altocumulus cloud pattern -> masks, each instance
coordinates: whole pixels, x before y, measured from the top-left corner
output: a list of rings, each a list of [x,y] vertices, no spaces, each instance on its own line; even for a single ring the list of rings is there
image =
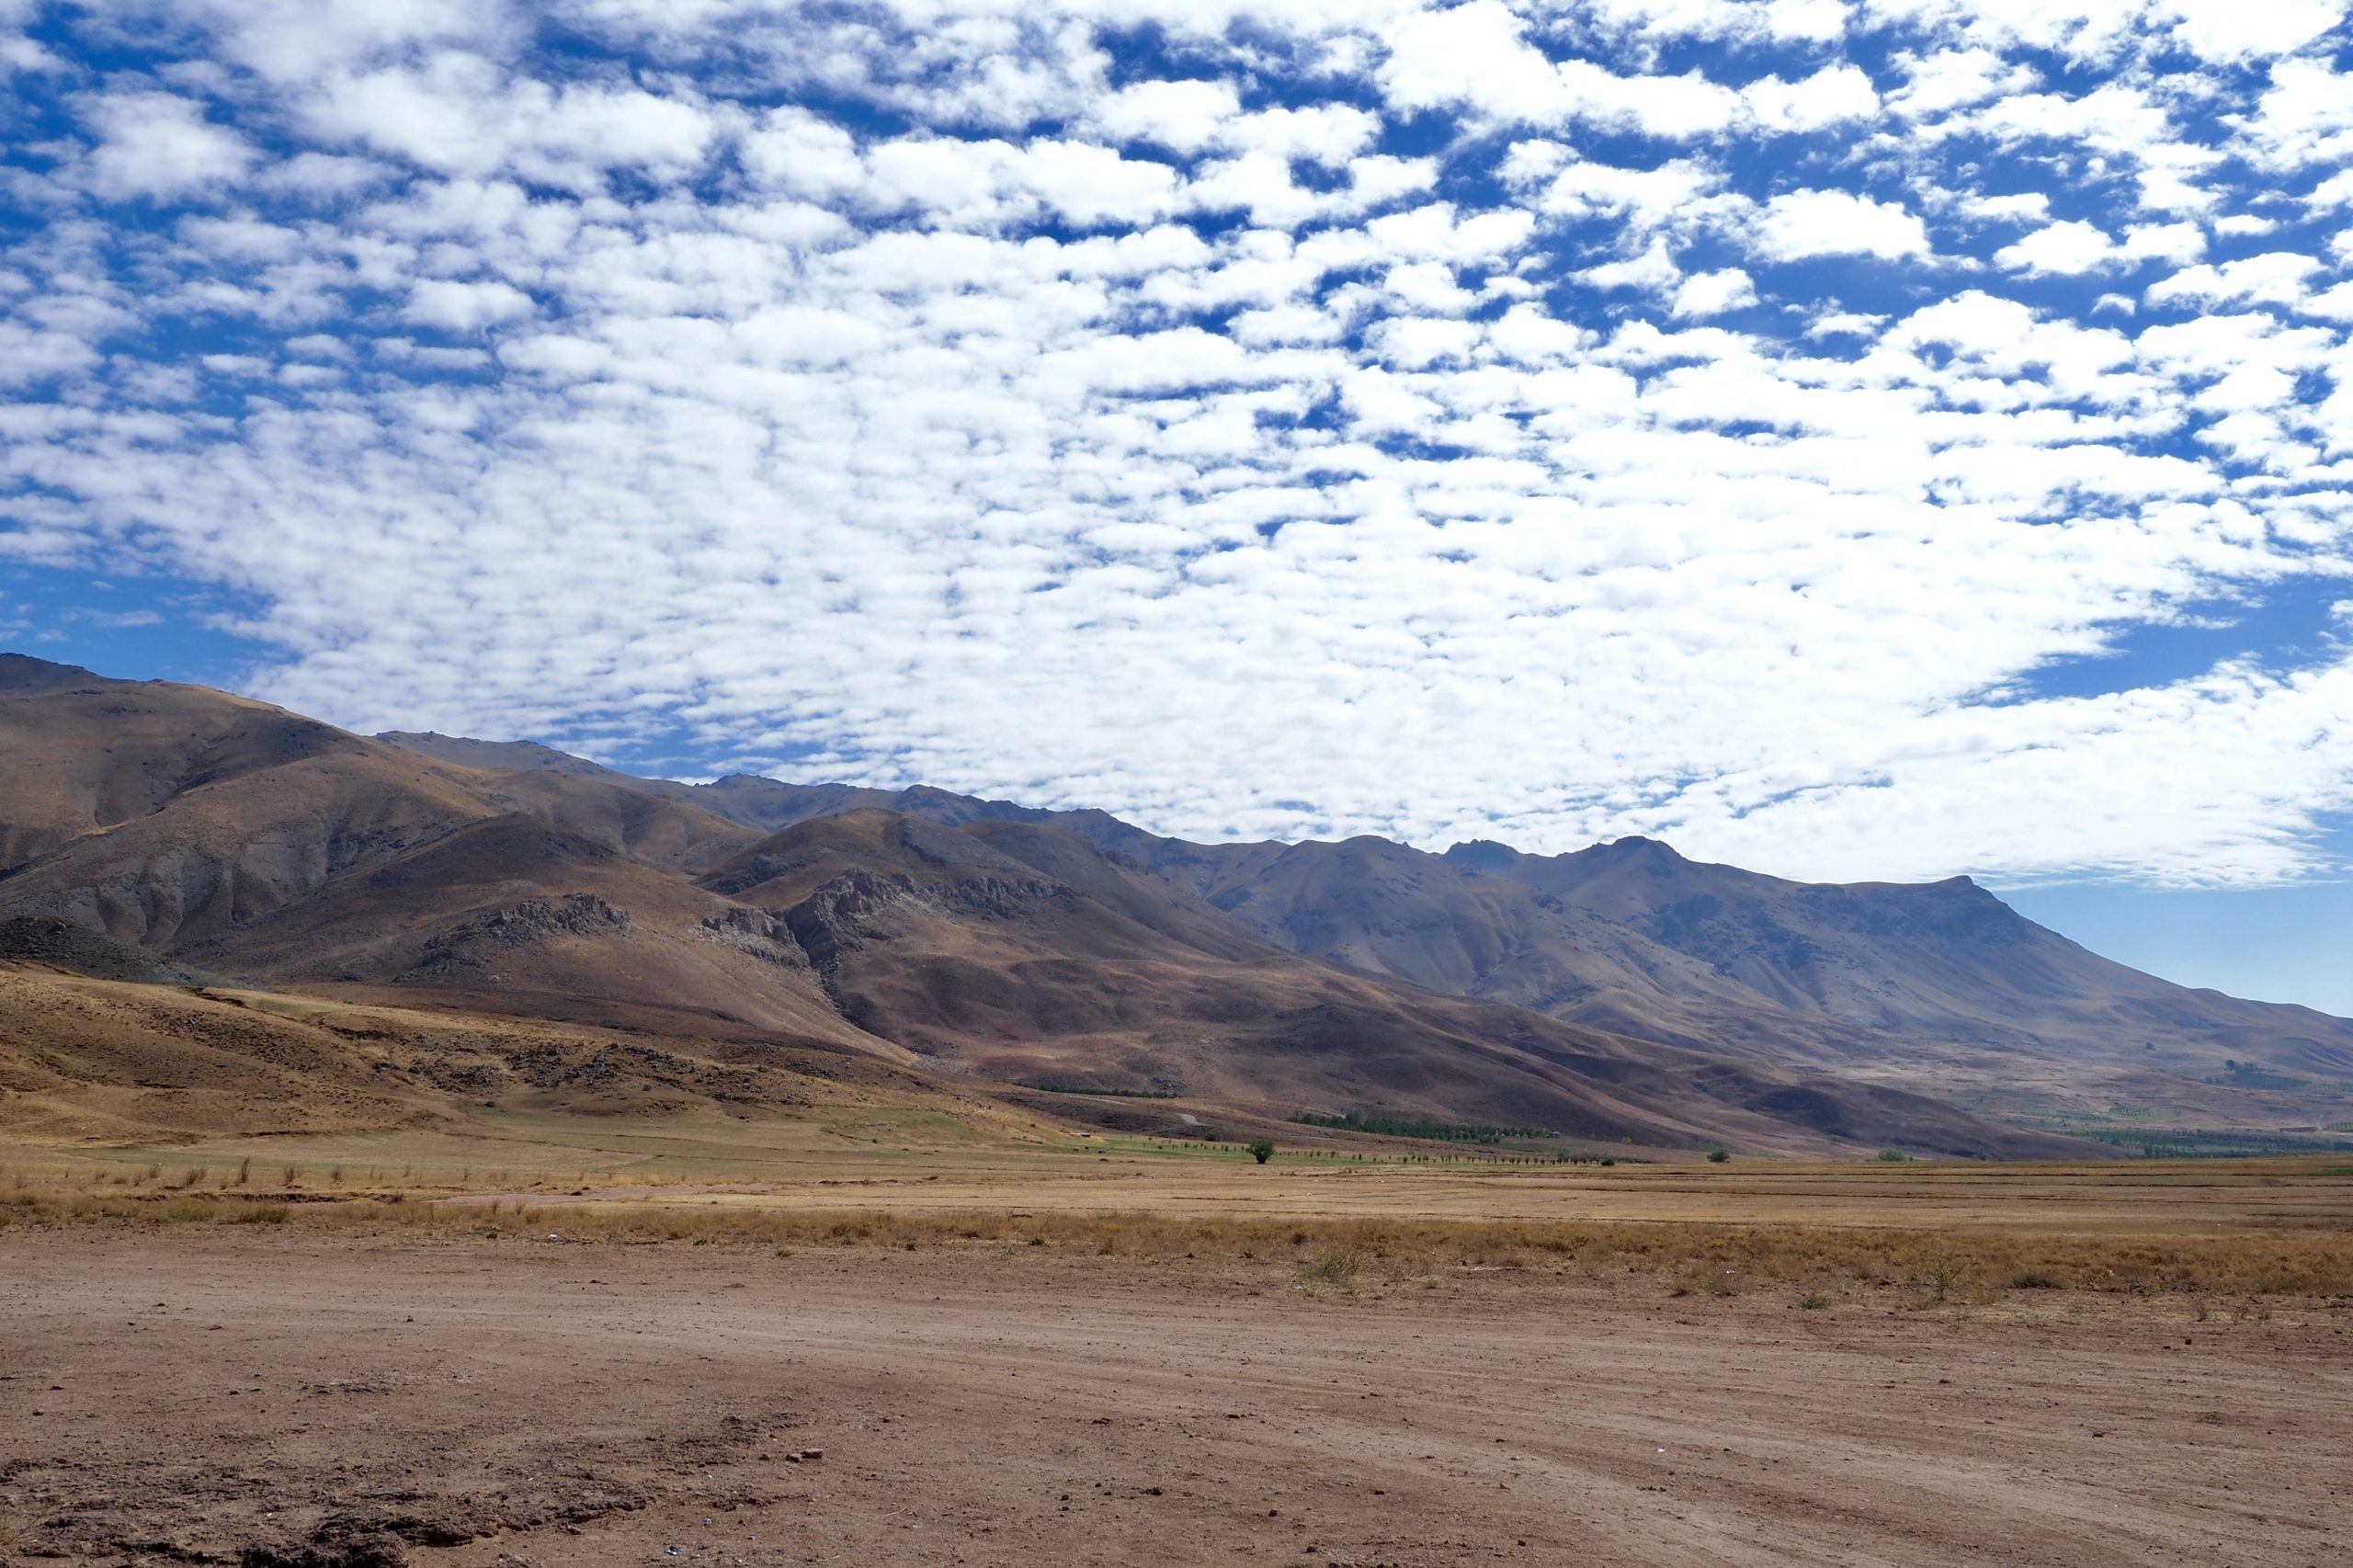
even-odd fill
[[[2096,873],[2249,883],[2312,873],[2352,794],[2353,103],[2345,6],[2331,0],[1647,0],[1427,6],[1405,0],[901,0],[900,4],[131,0],[82,7],[0,0],[6,180],[0,230],[0,556],[233,590],[264,695],[344,722],[545,736],[597,752],[1099,805],[1194,836],[1385,832],[1436,845],[1477,834],[1550,849],[1643,830],[1699,854],[1807,876]]]

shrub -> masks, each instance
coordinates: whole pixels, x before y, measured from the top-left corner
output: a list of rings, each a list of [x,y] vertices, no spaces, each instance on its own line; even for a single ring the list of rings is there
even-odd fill
[[[1264,1165],[1267,1163],[1275,1152],[1275,1145],[1270,1139],[1261,1138],[1250,1144],[1248,1151],[1257,1164]]]
[[[1730,1153],[1723,1145],[1711,1145],[1707,1152],[1707,1159],[1711,1163],[1722,1164],[1729,1162]]]
[[[1352,1285],[1361,1270],[1363,1260],[1360,1251],[1353,1245],[1342,1245],[1333,1249],[1313,1263],[1302,1267],[1302,1278],[1345,1287]]]
[[[1967,1272],[1967,1265],[1948,1252],[1939,1252],[1928,1259],[1922,1267],[1920,1272],[1921,1282],[1930,1290],[1932,1300],[1938,1302],[1945,1301],[1955,1285],[1959,1283]]]

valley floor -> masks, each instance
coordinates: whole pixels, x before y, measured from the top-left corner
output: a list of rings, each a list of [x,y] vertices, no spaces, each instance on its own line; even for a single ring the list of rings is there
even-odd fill
[[[1527,1263],[1415,1280],[1316,1256],[1108,1256],[1061,1244],[629,1243],[457,1224],[336,1226],[300,1214],[285,1224],[21,1223],[0,1231],[0,1560],[311,1564],[962,1564],[1232,1562],[2313,1564],[2353,1555],[2353,1301],[2013,1290],[1945,1301],[1911,1290],[1824,1300],[1777,1283],[1725,1293]]]

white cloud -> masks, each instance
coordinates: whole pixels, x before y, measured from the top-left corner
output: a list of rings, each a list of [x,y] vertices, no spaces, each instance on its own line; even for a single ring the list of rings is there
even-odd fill
[[[2097,226],[2077,220],[2049,224],[1996,252],[1993,260],[2003,269],[2032,276],[2077,275],[2100,271],[2121,270],[2152,259],[2182,264],[2204,253],[2206,243],[2202,232],[2193,223],[2133,225],[2120,243]]]
[[[2151,303],[2202,303],[2249,302],[2295,305],[2309,293],[2307,279],[2322,267],[2314,258],[2290,253],[2270,253],[2214,265],[2188,267],[2149,287],[2145,296]]]
[[[2120,260],[2122,249],[2103,230],[2086,222],[2071,221],[2049,224],[1995,253],[1995,263],[2006,270],[2026,272],[2030,275],[2075,274],[2102,269]]]
[[[1706,318],[1722,314],[1755,304],[1758,299],[1750,276],[1740,268],[1729,268],[1694,274],[1685,278],[1677,290],[1670,303],[1670,312],[1677,318]]]
[[[2308,210],[2314,214],[2333,212],[2353,205],[2353,170],[2347,170],[2329,176],[2314,187],[2304,199]]]
[[[1104,805],[1187,834],[1495,835],[1550,849],[1626,830],[1804,875],[2097,869],[2131,876],[2260,881],[2310,866],[2314,826],[2353,805],[2353,673],[2324,650],[2179,678],[2120,656],[2105,696],[2038,696],[2039,672],[2109,652],[2205,597],[2302,583],[2353,549],[2353,392],[2338,75],[2282,15],[2139,0],[1956,5],[1953,0],[1600,0],[1574,8],[1337,0],[1286,7],[951,0],[858,8],[600,0],[560,8],[561,51],[517,12],[444,0],[174,0],[173,24],[69,76],[10,79],[93,144],[26,157],[0,268],[0,491],[8,554],[236,584],[270,695],[353,723],[538,735],[731,766]],[[1123,39],[1157,27],[1185,80],[1157,81]],[[138,145],[151,119],[108,119],[143,93],[188,145]]]
[[[1130,159],[1114,150],[1071,141],[1042,141],[1029,144],[1019,175],[1028,188],[1065,221],[1086,228],[1111,222],[1142,226],[1170,210],[1176,200],[1176,178],[1168,166],[1145,159]]]
[[[438,172],[481,176],[506,175],[586,193],[600,191],[614,170],[676,179],[701,166],[718,130],[699,102],[606,85],[552,85],[528,77],[511,78],[487,58],[455,50],[438,52],[418,64],[392,66],[323,82],[302,101],[301,113],[321,136],[358,144]]]
[[[866,171],[854,138],[846,129],[798,106],[783,105],[765,111],[759,129],[739,140],[739,154],[747,172],[766,187],[821,199],[854,190],[866,179]]]
[[[2024,92],[2040,84],[2040,77],[2030,66],[2008,61],[1993,50],[1982,47],[1947,50],[1926,56],[1912,54],[1900,55],[1895,62],[1905,77],[1904,85],[1888,99],[1896,112],[1915,119],[1977,104],[1991,98]]]
[[[248,140],[231,128],[209,121],[202,103],[162,91],[133,91],[108,94],[84,101],[83,117],[100,137],[87,162],[87,180],[92,191],[108,199],[168,198],[222,192],[243,179],[257,157]]]
[[[1968,135],[1990,138],[1999,146],[2020,149],[2052,143],[2083,149],[2086,172],[2102,178],[2128,175],[2136,182],[2138,206],[2145,211],[2200,213],[2211,210],[2219,199],[2206,182],[2224,153],[2186,137],[2176,124],[2169,101],[2142,81],[2110,80],[2078,95],[2049,90],[2004,96],[1942,120],[1934,129],[1938,137]]]
[[[2262,94],[2254,114],[2236,117],[2248,153],[2265,166],[2278,170],[2346,164],[2353,155],[2353,76],[2336,70],[2324,60],[2280,60],[2270,68],[2270,86]]]
[[[1819,317],[1808,325],[1805,335],[1811,338],[1874,335],[1889,318],[1883,314],[1847,312],[1832,312]]]
[[[2037,191],[1995,196],[1973,196],[1963,199],[1960,205],[1964,215],[1985,222],[2039,222],[2048,219],[2050,202],[2046,193]]]
[[[1524,20],[1498,0],[1469,0],[1440,11],[1416,10],[1392,30],[1379,80],[1391,105],[1404,111],[1457,107],[1483,119],[1535,126],[1561,126],[1576,120],[1608,131],[1672,141],[1690,141],[1745,126],[1768,133],[1805,133],[1878,116],[1881,102],[1868,74],[1849,63],[1827,65],[1800,82],[1768,74],[1737,90],[1696,70],[1675,74],[1622,73],[1574,55],[1554,61],[1529,40]]]
[[[2264,0],[2258,5],[2240,0],[2165,0],[2157,8],[2158,16],[2175,18],[2173,34],[2203,59],[2215,60],[2288,54],[2299,51],[2347,20],[2341,0]]]
[[[1389,104],[1407,111],[1468,105],[1496,118],[1542,125],[1564,116],[1568,100],[1557,68],[1526,40],[1523,21],[1497,0],[1468,0],[1465,4],[1440,11],[1415,10],[1387,38],[1388,54],[1381,69],[1381,84]]]
[[[1847,121],[1873,119],[1880,113],[1881,100],[1868,74],[1850,63],[1824,67],[1808,78],[1790,83],[1769,75],[1743,88],[1740,95],[1756,126],[1768,132],[1811,132]]]
[[[1678,219],[1691,220],[1719,204],[1709,199],[1722,185],[1722,174],[1704,161],[1675,158],[1643,169],[1583,161],[1555,142],[1518,143],[1504,170],[1505,179],[1547,215],[1571,219],[1623,215],[1636,231],[1649,231]]]
[[[2206,252],[2206,238],[2193,222],[2134,224],[2127,228],[2122,250],[2129,258],[2158,260],[2179,265],[2190,262]]]
[[[1197,153],[1219,141],[1226,122],[1240,115],[1240,95],[1232,81],[1187,79],[1142,81],[1103,97],[1094,106],[1093,119],[1110,136],[1120,141],[1151,141],[1186,154]]]
[[[1804,190],[1778,195],[1767,203],[1756,227],[1757,253],[1771,260],[1787,261],[1824,256],[1867,255],[1888,260],[1927,255],[1931,248],[1922,220],[1901,205],[1838,190]]]
[[[1641,254],[1586,268],[1575,274],[1579,280],[1594,288],[1605,290],[1629,289],[1662,291],[1677,282],[1682,275],[1664,240],[1654,240]]]
[[[404,313],[407,319],[417,324],[459,332],[472,333],[530,314],[535,310],[529,295],[500,281],[468,282],[446,280],[424,280],[413,287]]]

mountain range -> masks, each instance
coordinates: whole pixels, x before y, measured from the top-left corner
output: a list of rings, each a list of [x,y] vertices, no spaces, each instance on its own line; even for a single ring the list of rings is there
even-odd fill
[[[404,733],[368,737],[207,687],[114,680],[20,655],[0,655],[0,919],[61,922],[181,972],[371,1004],[504,1014],[746,1050],[850,1052],[1136,1125],[1336,1114],[1547,1131],[1596,1143],[1827,1153],[1892,1146],[1924,1153],[2018,1156],[2104,1150],[2068,1134],[2119,1126],[2319,1128],[2353,1117],[2353,1022],[2175,985],[2102,959],[2018,915],[1966,878],[1930,884],[1806,885],[1692,861],[1643,838],[1546,858],[1481,841],[1434,853],[1384,840],[1205,845],[1154,835],[1100,812],[1051,812],[920,788],[897,792],[736,776],[700,785],[638,778],[535,744]]]

